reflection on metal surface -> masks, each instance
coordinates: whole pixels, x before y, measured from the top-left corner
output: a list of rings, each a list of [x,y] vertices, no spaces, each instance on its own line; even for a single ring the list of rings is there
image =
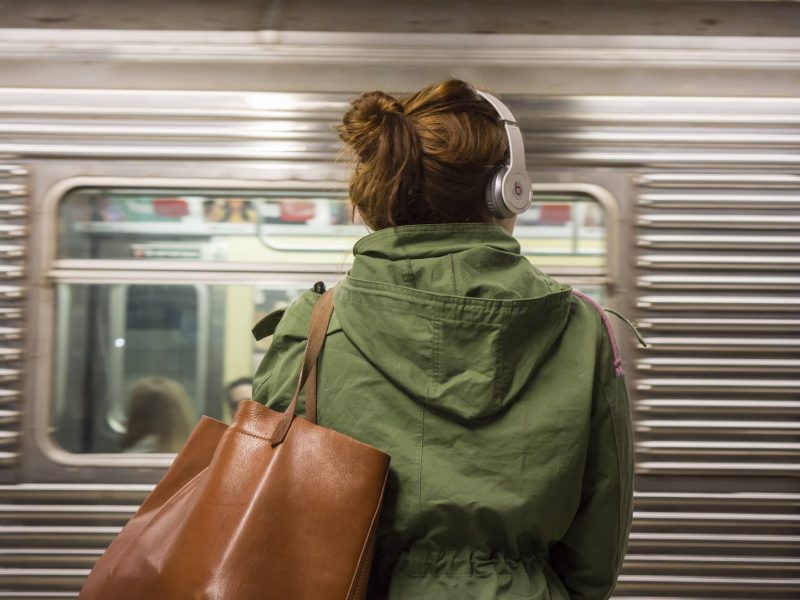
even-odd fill
[[[795,373],[800,371],[800,359],[775,359],[705,358],[657,357],[640,359],[636,364],[639,369],[654,372],[682,371],[711,373],[722,372],[778,372]]]
[[[0,204],[0,219],[4,219],[23,218],[27,216],[28,212],[27,206],[15,204]]]
[[[637,246],[655,249],[680,249],[684,250],[699,248],[705,250],[791,250],[797,251],[800,247],[800,235],[733,235],[715,234],[711,235],[693,234],[655,234],[643,233],[637,237]]]
[[[664,187],[678,189],[687,187],[704,188],[708,187],[732,190],[749,189],[800,189],[800,175],[788,173],[739,173],[735,172],[717,173],[699,173],[677,172],[675,173],[644,173],[636,176],[635,181],[637,185],[653,188]],[[708,196],[712,198],[719,197],[718,193],[712,193],[707,195],[692,195],[699,199]],[[652,197],[656,195],[651,192],[644,192],[639,197]],[[756,193],[756,197],[762,198],[766,201],[767,196],[758,196]]]
[[[703,270],[739,270],[744,269],[761,270],[797,270],[798,260],[795,256],[770,256],[731,254],[723,255],[701,254],[669,254],[657,255],[643,254],[637,257],[637,265],[643,267],[665,269],[677,269],[681,268]]]
[[[751,393],[756,391],[762,393],[795,393],[800,391],[800,380],[776,379],[761,379],[757,378],[747,379],[722,378],[718,379],[705,379],[685,377],[678,377],[669,379],[638,379],[636,385],[640,391],[670,392],[690,392],[695,391],[730,393]]]
[[[800,196],[792,194],[767,194],[737,192],[724,194],[714,193],[705,194],[701,193],[649,193],[641,194],[637,200],[639,205],[644,206],[678,208],[719,208],[728,209],[740,207],[749,208],[795,208],[800,207]]]
[[[0,183],[0,199],[9,198],[19,198],[27,195],[27,188],[23,185],[8,184]],[[1,211],[8,213],[9,216],[13,216],[20,217],[25,216],[25,206],[10,205],[7,207],[0,207]]]
[[[636,303],[639,308],[656,311],[670,311],[757,312],[761,311],[782,312],[795,311],[800,309],[800,296],[752,296],[721,295],[708,293],[701,295],[657,295],[639,296]]]
[[[706,318],[656,317],[654,318],[643,318],[638,321],[639,329],[654,331],[678,331],[682,332],[699,331],[736,331],[743,332],[776,331],[786,332],[795,330],[800,327],[800,319],[748,318]],[[795,343],[794,339],[789,339],[788,342]]]
[[[27,230],[24,225],[0,223],[0,239],[16,239],[21,238],[27,235]]]
[[[800,226],[800,216],[784,215],[731,214],[727,213],[721,214],[657,214],[639,215],[638,224],[643,227],[662,228],[709,229],[725,229],[729,230],[742,229],[752,230],[767,229],[783,230],[788,229],[794,229]]]
[[[739,292],[746,291],[754,291],[760,289],[791,290],[800,289],[800,277],[729,274],[723,275],[696,275],[682,274],[668,275],[658,274],[656,275],[645,275],[638,278],[637,283],[640,288],[657,289],[682,290],[686,289],[695,290],[713,290],[730,289]]]

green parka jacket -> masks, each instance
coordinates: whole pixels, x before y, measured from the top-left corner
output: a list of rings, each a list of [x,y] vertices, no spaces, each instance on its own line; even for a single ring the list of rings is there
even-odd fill
[[[334,291],[335,307],[320,365],[318,422],[390,453],[391,466],[368,593],[369,600],[607,599],[611,594],[626,550],[632,514],[633,449],[630,407],[615,342],[605,314],[591,300],[538,271],[520,252],[519,243],[496,224],[408,225],[380,230],[357,241],[352,269]],[[254,399],[282,412],[291,400],[305,343],[308,320],[318,294],[309,290],[281,313],[270,314],[253,330],[258,336],[275,335],[254,379]]]

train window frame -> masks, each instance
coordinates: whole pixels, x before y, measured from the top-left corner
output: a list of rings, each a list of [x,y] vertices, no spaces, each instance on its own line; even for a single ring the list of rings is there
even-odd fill
[[[552,272],[548,271],[549,275],[556,277],[569,277],[575,281],[579,281],[588,285],[595,285],[606,286],[610,292],[618,280],[619,266],[619,233],[621,229],[621,213],[619,203],[611,191],[601,185],[585,182],[575,182],[573,183],[532,183],[532,191],[534,196],[539,193],[573,194],[585,196],[597,202],[605,214],[605,262],[603,268],[596,272],[582,270],[578,268],[565,268]]]
[[[55,357],[55,337],[56,313],[55,290],[58,283],[74,283],[93,284],[109,282],[131,284],[173,283],[226,285],[263,283],[267,277],[278,277],[282,280],[306,282],[311,279],[338,280],[345,276],[348,265],[328,264],[298,264],[228,263],[201,261],[191,263],[163,260],[149,262],[136,268],[131,260],[123,274],[117,271],[120,261],[97,259],[90,260],[58,258],[59,203],[71,192],[80,188],[106,188],[255,191],[330,193],[335,190],[346,190],[346,181],[253,180],[235,179],[115,177],[82,176],[64,179],[51,186],[44,195],[42,221],[43,242],[38,251],[40,300],[32,311],[39,325],[35,346],[43,376],[35,378],[35,387],[32,393],[34,442],[48,460],[66,467],[161,468],[170,466],[174,458],[174,453],[73,453],[62,447],[52,434],[52,411]],[[532,185],[533,193],[576,193],[587,196],[598,203],[605,214],[605,266],[602,274],[563,271],[574,281],[590,285],[603,285],[612,290],[618,269],[618,235],[620,227],[620,213],[618,201],[608,189],[593,183],[536,183]]]

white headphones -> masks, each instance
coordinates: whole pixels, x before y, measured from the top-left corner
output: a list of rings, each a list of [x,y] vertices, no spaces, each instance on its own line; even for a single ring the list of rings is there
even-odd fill
[[[495,108],[504,124],[509,144],[509,163],[500,167],[490,179],[486,189],[486,203],[491,214],[498,218],[508,218],[524,212],[531,206],[531,181],[525,166],[525,155],[522,135],[515,118],[508,108],[497,98],[483,91],[475,90],[477,94],[484,98]]]

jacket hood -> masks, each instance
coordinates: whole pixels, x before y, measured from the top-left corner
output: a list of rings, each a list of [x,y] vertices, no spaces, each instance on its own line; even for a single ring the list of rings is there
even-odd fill
[[[492,415],[511,402],[540,367],[567,323],[571,288],[541,273],[521,254],[518,241],[495,224],[450,224],[446,225],[411,225],[384,229],[360,239],[354,247],[355,260],[348,276],[335,290],[335,316],[348,339],[379,372],[400,389],[433,408],[468,420]]]

